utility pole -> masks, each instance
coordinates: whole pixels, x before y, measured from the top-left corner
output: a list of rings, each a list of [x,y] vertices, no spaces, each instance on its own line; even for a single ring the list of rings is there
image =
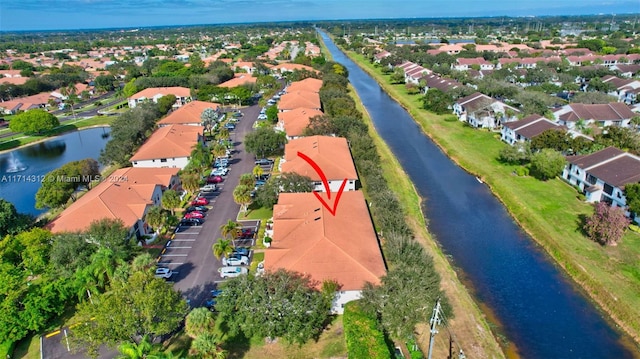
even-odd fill
[[[428,359],[432,359],[432,355],[433,347],[435,336],[438,332],[436,327],[440,322],[440,317],[439,319],[441,309],[440,304],[440,300],[438,299],[433,310],[432,316],[430,320],[430,339],[428,351]]]

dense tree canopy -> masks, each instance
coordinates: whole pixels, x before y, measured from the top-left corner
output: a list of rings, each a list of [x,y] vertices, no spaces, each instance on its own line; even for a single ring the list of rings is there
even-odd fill
[[[590,239],[603,245],[616,245],[621,240],[625,230],[631,221],[626,217],[623,209],[619,207],[613,207],[603,202],[594,203],[594,212],[592,216],[588,217],[583,227]]]
[[[552,149],[544,149],[536,153],[531,156],[531,171],[532,175],[539,179],[543,180],[552,179],[561,173],[567,161],[561,153]]]
[[[81,188],[86,187],[94,180],[98,179],[100,174],[99,166],[96,160],[92,159],[86,159],[82,160],[70,162],[46,174],[39,189],[36,194],[36,208],[55,208],[66,205],[73,195],[75,191]]]
[[[59,126],[59,121],[55,116],[41,109],[34,109],[19,114],[12,118],[9,124],[10,129],[15,132],[22,132],[26,134],[36,134],[45,132]]]
[[[270,208],[277,203],[278,197],[280,193],[289,193],[312,192],[314,188],[312,180],[306,176],[291,172],[284,172],[278,176],[274,176],[268,179],[265,184],[256,191],[256,202],[262,207]]]
[[[0,198],[0,241],[6,234],[15,234],[29,227],[33,221],[33,216],[18,213],[14,205],[10,202]]]
[[[253,154],[257,157],[262,158],[277,155],[282,153],[286,139],[285,133],[276,131],[270,128],[262,127],[248,134],[245,138],[245,145],[248,152]]]

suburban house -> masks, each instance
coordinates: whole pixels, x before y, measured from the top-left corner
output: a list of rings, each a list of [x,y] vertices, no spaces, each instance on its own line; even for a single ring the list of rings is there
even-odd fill
[[[476,92],[476,93],[460,99],[455,102],[453,106],[453,112],[458,116],[460,121],[467,122],[472,126],[478,128],[484,128],[493,129],[507,122],[517,120],[516,116],[519,112],[518,110],[486,95]]]
[[[451,65],[452,68],[459,71],[465,71],[473,68],[474,66],[478,70],[493,70],[495,67],[495,65],[481,57],[476,58],[457,58],[456,63]]]
[[[624,188],[626,184],[636,183],[640,182],[640,157],[634,155],[613,147],[609,147],[600,151],[587,155],[570,156],[566,157],[568,163],[563,170],[562,177],[571,184],[577,186],[586,196],[587,202],[605,202],[618,207],[626,208],[626,199],[624,195]]]
[[[401,64],[397,66],[403,70],[405,79],[405,83],[412,83],[417,85],[423,76],[428,75],[432,73],[432,71],[414,63],[409,61],[406,61]]]
[[[586,125],[594,123],[604,127],[609,126],[619,126],[626,127],[630,124],[630,119],[636,116],[627,104],[619,102],[615,102],[607,104],[590,104],[572,103],[564,106],[554,111],[554,117],[558,123],[572,130],[578,121],[583,121]]]
[[[437,89],[445,93],[456,88],[463,86],[462,84],[454,80],[446,78],[441,77],[434,73],[423,76],[420,80],[424,81],[425,85],[424,92],[426,93],[430,89]]]
[[[361,191],[343,192],[334,215],[329,212],[319,201],[313,193],[281,193],[273,211],[273,232],[271,246],[265,252],[264,266],[266,270],[273,271],[281,268],[309,275],[319,289],[325,280],[336,280],[340,286],[333,301],[331,311],[337,314],[342,314],[346,303],[359,299],[366,281],[376,285],[380,284],[380,278],[386,274],[386,269],[375,230],[372,224],[366,201]]]
[[[629,105],[636,103],[638,94],[640,91],[640,80],[636,79],[622,78],[610,75],[606,75],[601,79],[603,83],[609,83],[616,89],[608,94],[614,96],[620,101],[618,102],[623,102]]]
[[[161,87],[157,88],[147,88],[129,97],[128,102],[130,108],[135,108],[137,104],[147,101],[152,101],[157,104],[158,99],[167,95],[172,95],[176,96],[176,102],[174,107],[179,107],[192,100],[191,99],[190,89],[183,87]]]
[[[274,129],[285,133],[288,140],[294,139],[302,136],[303,132],[310,122],[310,118],[317,116],[322,116],[323,112],[315,109],[297,108],[292,110],[278,113],[278,122]]]
[[[130,233],[138,238],[151,233],[151,229],[144,222],[145,215],[152,206],[160,206],[162,194],[165,189],[178,189],[180,185],[178,174],[179,168],[140,168],[130,167],[116,170],[72,204],[50,223],[47,227],[54,233],[85,231],[95,221],[107,218],[121,220],[126,227],[131,229]]]
[[[183,169],[188,164],[192,150],[196,144],[203,141],[203,135],[204,127],[200,126],[184,125],[167,125],[156,130],[129,160],[134,167],[167,167]]]
[[[286,72],[301,71],[308,71],[317,73],[318,71],[313,68],[313,67],[305,65],[300,64],[288,63],[283,63],[275,66],[271,68],[272,72],[282,74]]]
[[[249,74],[253,74],[255,70],[255,66],[253,62],[238,61],[232,65],[232,69],[237,72],[239,68],[240,69],[245,72]]]
[[[392,55],[391,53],[385,50],[382,50],[382,51],[375,54],[374,57],[374,62],[376,63],[380,63],[382,59],[383,59]]]
[[[303,137],[289,141],[285,146],[284,157],[280,163],[280,172],[293,172],[311,178],[315,186],[315,191],[326,192],[322,179],[316,170],[304,159],[297,154],[301,153],[315,162],[322,170],[327,180],[330,192],[338,192],[344,180],[347,181],[343,191],[355,191],[358,177],[348,144],[346,139],[341,137],[321,136],[312,136],[308,137]]]
[[[321,103],[319,94],[317,92],[303,91],[290,91],[288,90],[286,94],[282,95],[277,105],[278,111],[281,112],[290,111],[297,108],[306,108],[321,111]]]
[[[35,95],[12,99],[14,100],[0,102],[0,109],[3,114],[15,114],[19,111],[26,111],[32,109],[44,108],[48,106],[49,99],[53,99],[49,93],[41,93]]]
[[[323,81],[319,79],[311,78],[306,78],[306,79],[294,82],[293,82],[288,86],[286,88],[286,92],[290,92],[303,91],[319,93],[321,86],[322,88]]]
[[[181,125],[202,126],[202,121],[201,117],[202,113],[205,109],[210,108],[214,110],[218,116],[221,116],[220,110],[221,108],[220,104],[196,100],[188,103],[172,112],[158,122],[158,126],[161,127],[171,125]]]
[[[517,142],[530,142],[535,137],[548,130],[566,130],[566,128],[542,116],[535,114],[533,114],[520,120],[503,123],[503,126],[501,130],[501,140],[513,146]]]
[[[233,88],[246,84],[255,84],[257,81],[257,77],[254,77],[249,74],[243,73],[236,73],[233,78],[225,82],[218,85],[218,87],[229,88]]]

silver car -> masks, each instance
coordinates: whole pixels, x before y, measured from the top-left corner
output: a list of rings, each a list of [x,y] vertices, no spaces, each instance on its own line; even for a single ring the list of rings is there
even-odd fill
[[[223,266],[235,266],[248,265],[249,263],[249,258],[246,256],[232,256],[228,258],[224,257],[222,258],[222,262]]]
[[[233,266],[230,266],[226,267],[222,267],[217,270],[220,274],[221,278],[230,278],[237,277],[242,275],[246,275],[248,273],[248,269],[244,267]]]

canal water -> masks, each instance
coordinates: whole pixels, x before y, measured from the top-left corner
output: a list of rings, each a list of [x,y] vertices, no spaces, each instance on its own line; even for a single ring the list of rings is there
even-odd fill
[[[99,127],[67,133],[49,140],[0,154],[0,197],[14,204],[18,212],[31,214],[36,216],[44,212],[35,208],[35,195],[40,187],[40,180],[44,178],[45,174],[69,162],[89,158],[98,159],[100,152],[104,148],[109,139],[110,127]]]
[[[373,121],[377,131],[390,147],[425,201],[425,213],[430,231],[472,284],[477,298],[494,312],[503,327],[507,339],[515,345],[520,355],[525,358],[630,358],[634,355],[620,343],[621,337],[601,316],[597,310],[563,275],[535,243],[514,222],[503,206],[492,194],[486,186],[452,162],[422,131],[406,111],[385,93],[375,81],[337,48],[325,33],[320,33],[334,59],[348,68],[350,81],[356,90]]]

